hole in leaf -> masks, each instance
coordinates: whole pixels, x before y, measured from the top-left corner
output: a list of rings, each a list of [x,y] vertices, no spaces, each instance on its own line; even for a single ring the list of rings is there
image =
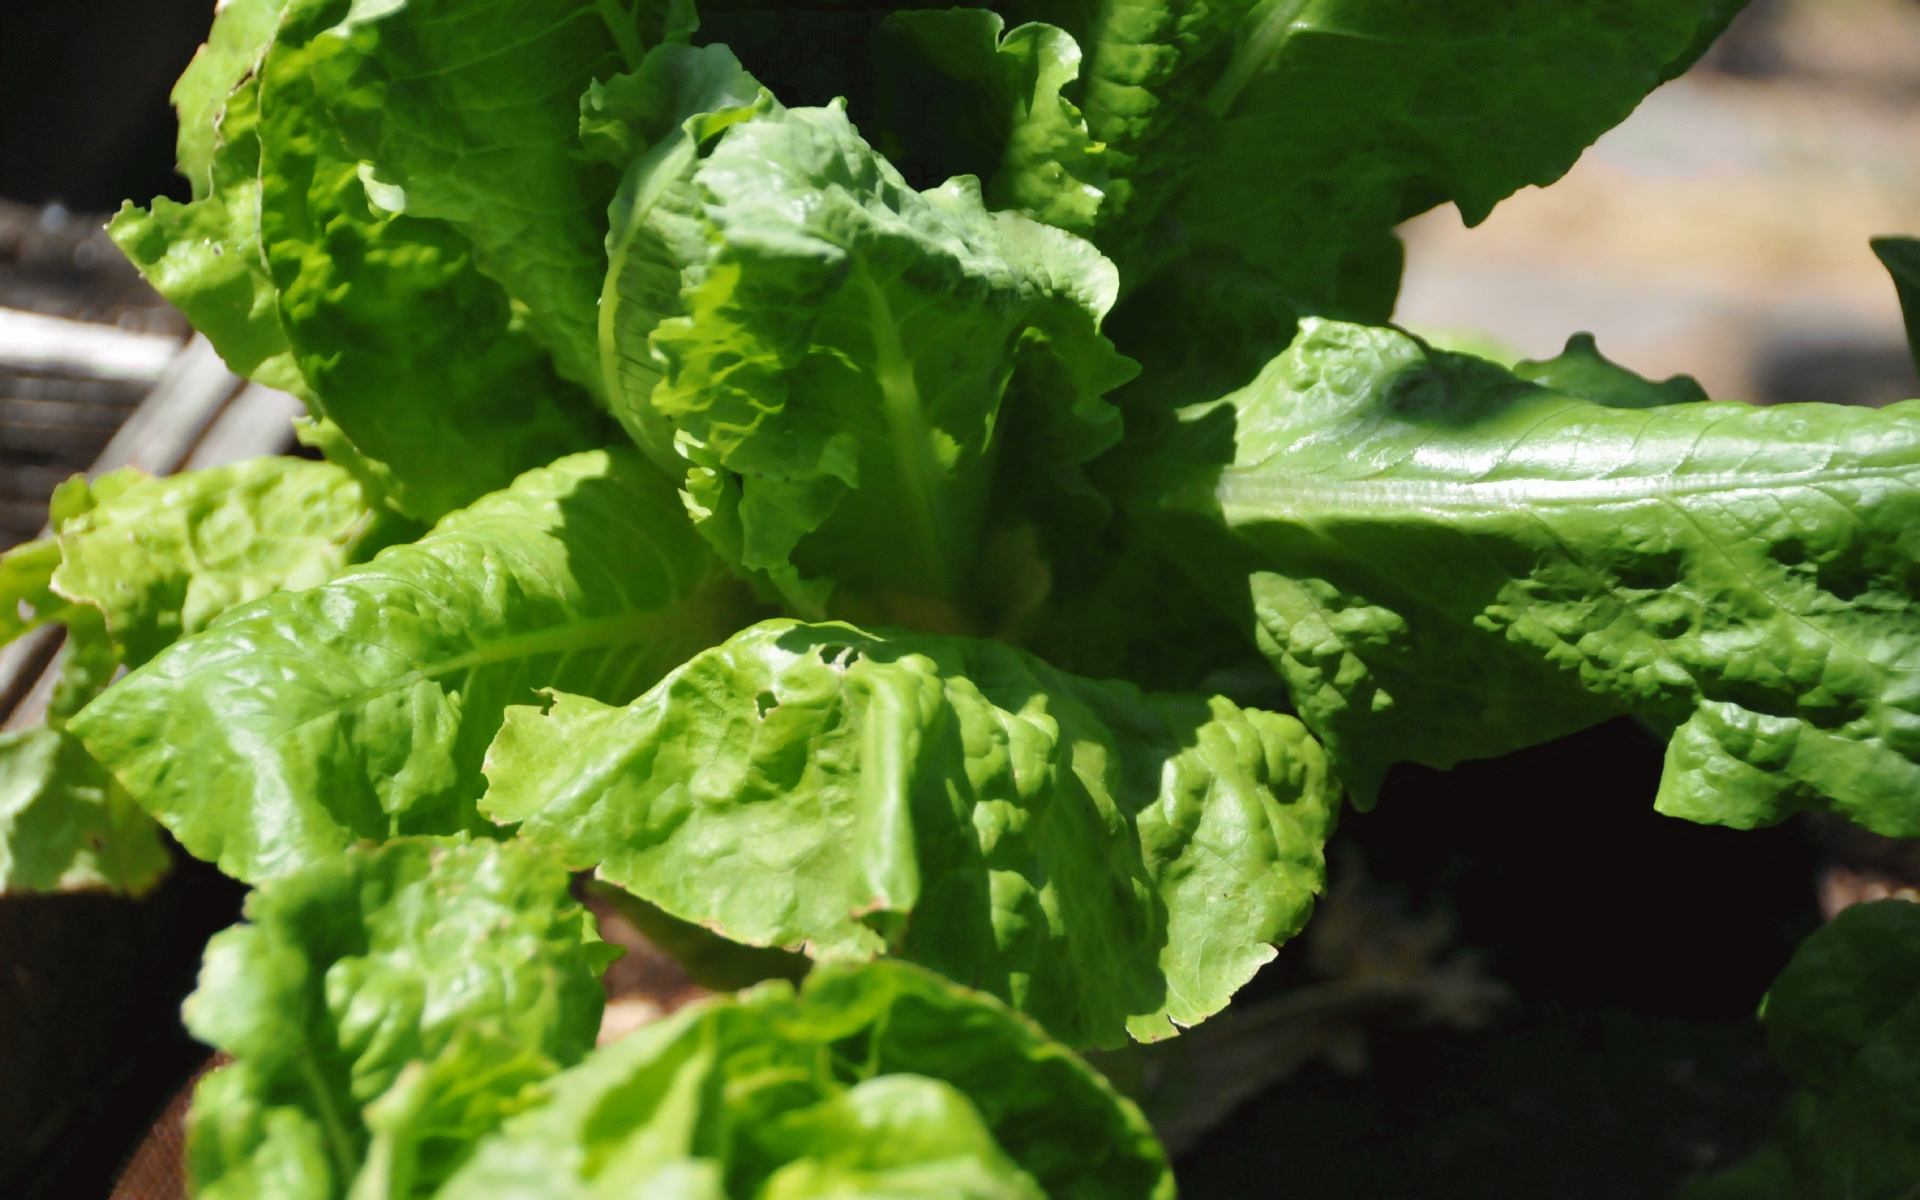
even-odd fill
[[[757,695],[755,700],[758,718],[764,719],[769,711],[778,705],[777,697],[770,691],[762,691]]]
[[[823,664],[844,670],[850,667],[859,660],[860,651],[852,646],[840,643],[820,645],[816,651]]]

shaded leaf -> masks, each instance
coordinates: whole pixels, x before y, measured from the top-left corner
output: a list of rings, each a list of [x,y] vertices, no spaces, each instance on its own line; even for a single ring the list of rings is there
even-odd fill
[[[291,351],[318,399],[314,416],[328,418],[348,443],[330,453],[407,517],[429,522],[511,482],[518,474],[567,453],[603,443],[607,431],[585,395],[556,376],[544,348],[521,328],[505,291],[477,268],[474,247],[454,225],[414,214],[413,205],[387,191],[343,146],[312,79],[342,50],[328,25],[347,11],[345,0],[302,0],[292,8],[262,68],[260,90],[262,161],[259,224],[277,293],[279,317]]]
[[[1920,356],[1920,240],[1909,237],[1879,237],[1871,240],[1870,245],[1893,279],[1905,322],[1910,353]],[[1920,357],[1916,357],[1916,365],[1920,367]]]
[[[381,183],[403,193],[410,216],[447,222],[472,249],[474,264],[524,308],[524,319],[551,353],[562,376],[597,392],[600,380],[595,306],[606,270],[604,216],[618,177],[612,169],[579,153],[578,100],[592,82],[639,66],[640,53],[665,33],[650,5],[584,5],[567,0],[457,1],[398,0],[391,3],[337,5],[334,27],[316,36],[312,81],[342,133],[352,159],[367,161]]]
[[[1691,1183],[1682,1200],[1910,1200],[1920,1189],[1920,1018],[1920,905],[1898,899],[1851,906],[1805,941],[1773,985],[1762,1012],[1771,1051],[1800,1089],[1792,1096],[1766,1145],[1749,1161],[1729,1171]]]
[[[159,838],[159,828],[72,736],[50,728],[0,733],[0,891],[61,891],[100,888],[140,895],[156,884],[170,864]]]

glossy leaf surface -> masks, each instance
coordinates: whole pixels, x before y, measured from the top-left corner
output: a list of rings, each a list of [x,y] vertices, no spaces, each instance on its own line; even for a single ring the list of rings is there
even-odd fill
[[[72,728],[190,851],[242,879],[259,880],[336,852],[358,838],[492,829],[472,808],[483,788],[479,763],[507,705],[529,703],[538,687],[561,687],[623,703],[693,653],[744,624],[735,589],[686,522],[671,488],[631,452],[590,452],[529,473],[508,489],[447,518],[417,544],[394,547],[321,587],[277,595],[234,611],[123,680],[82,713]]]
[[[313,587],[345,569],[374,520],[357,483],[340,467],[293,458],[263,457],[205,470],[155,478],[127,469],[72,488],[56,540],[62,561],[51,577],[52,590],[70,601],[92,607],[102,615],[121,663],[137,668],[180,637],[199,632],[226,610],[275,592]]]
[[[1392,330],[1310,322],[1293,348],[1239,394],[1183,412],[1185,441],[1166,455],[1158,507],[1168,545],[1263,637],[1304,721],[1326,742],[1348,787],[1369,802],[1387,766],[1404,759],[1436,766],[1507,752],[1630,711],[1673,733],[1657,804],[1666,814],[1747,828],[1823,805],[1888,835],[1920,835],[1920,625],[1914,617],[1920,563],[1920,404],[1875,410],[1814,403],[1767,408],[1697,402],[1654,408],[1613,408],[1528,383],[1485,360],[1439,352]]]
[[[1196,697],[1144,695],[1130,685],[1079,680],[998,643],[771,620],[699,655],[627,708],[561,695],[549,712],[514,708],[488,758],[485,811],[671,914],[749,944],[780,946],[827,959],[891,952],[998,995],[1076,1046],[1163,1038],[1214,1013],[1304,922],[1324,878],[1322,850],[1334,800],[1320,749],[1294,719]]]

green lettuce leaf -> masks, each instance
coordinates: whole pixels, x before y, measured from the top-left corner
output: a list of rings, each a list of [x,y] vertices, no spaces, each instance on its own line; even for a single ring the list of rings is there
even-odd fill
[[[1657,804],[1667,814],[1744,828],[1778,821],[1803,808],[1822,805],[1887,835],[1920,835],[1920,629],[1913,618],[1920,573],[1920,404],[1864,409],[1815,403],[1767,408],[1693,402],[1654,408],[1606,406],[1527,382],[1486,360],[1436,351],[1399,331],[1309,321],[1294,347],[1241,393],[1182,412],[1183,436],[1140,473],[1143,519],[1158,521],[1162,543],[1264,642],[1308,727],[1321,737],[1357,800],[1370,803],[1388,766],[1403,760],[1441,767],[1530,745],[1626,712],[1672,734]]]
[[[1693,377],[1679,374],[1659,383],[1651,382],[1602,356],[1591,334],[1582,333],[1571,336],[1561,354],[1553,359],[1515,362],[1510,369],[1515,376],[1553,391],[1614,408],[1651,408],[1704,401],[1709,397]]]
[[[687,20],[644,3],[583,5],[569,0],[517,0],[507,2],[393,0],[329,8],[338,24],[315,39],[312,82],[335,119],[353,158],[368,161],[380,184],[404,195],[405,210],[413,217],[444,220],[471,246],[475,265],[524,307],[525,322],[552,353],[561,375],[597,391],[600,382],[596,305],[607,266],[604,250],[605,214],[618,178],[611,168],[580,153],[578,100],[592,82],[639,66],[640,52]]]
[[[692,180],[703,152],[728,126],[778,108],[775,101],[723,46],[692,47],[669,43],[650,51],[637,71],[595,83],[581,100],[581,138],[589,151],[626,169],[608,213],[607,266],[599,308],[598,342],[603,388],[611,412],[661,468],[677,478],[688,468],[674,446],[674,427],[651,401],[664,371],[648,340],[662,320],[683,314],[681,295],[687,279],[702,272],[707,252],[703,196]]]
[[[1742,5],[1741,0],[1619,0],[1583,5],[1466,0],[1412,6],[1385,0],[1001,0],[989,6],[1009,23],[1048,22],[1041,88],[1016,95],[1025,109],[1016,120],[990,64],[996,21],[957,13],[897,13],[865,26],[834,5],[773,10],[738,0],[715,0],[708,37],[731,41],[750,69],[790,103],[803,94],[848,95],[855,118],[911,176],[935,180],[966,171],[991,179],[1004,160],[1024,154],[1028,174],[1045,165],[1056,187],[1092,187],[1059,215],[1079,229],[1092,211],[1094,241],[1119,264],[1128,293],[1186,254],[1213,251],[1266,273],[1304,313],[1384,319],[1391,307],[1400,262],[1392,227],[1411,215],[1451,199],[1471,225],[1521,186],[1549,184],[1657,85],[1686,69]],[[768,22],[780,32],[763,40],[750,27]]]
[[[1172,1200],[1174,1178],[1142,1115],[1085,1063],[1000,1004],[905,964],[885,962],[816,969],[797,994],[788,983],[767,984],[734,999],[705,1002],[603,1048],[553,1081],[545,1102],[512,1120],[485,1142],[439,1195],[445,1200],[577,1200],[610,1195],[711,1200],[744,1195],[776,1200],[856,1196],[985,1200]]]
[[[343,569],[373,522],[356,485],[339,467],[294,458],[263,458],[158,479],[127,468],[90,481],[77,476],[57,489],[49,513],[55,535],[0,555],[0,642],[50,621],[68,627],[44,727],[0,736],[0,873],[9,888],[44,890],[102,887],[138,894],[152,886],[169,865],[155,824],[77,739],[61,731],[70,718],[104,689],[122,666],[138,666],[182,635],[195,633],[227,609],[275,591],[313,586]]]
[[[1451,200],[1471,226],[1523,185],[1547,186],[1567,171],[1587,145],[1626,117],[1646,94],[1693,59],[1739,7],[1724,0],[1623,0],[1581,5],[1475,0],[1409,6],[1388,0],[1272,0],[1232,5],[1222,14],[1192,1],[1151,5],[1107,26],[1089,53],[1092,80],[1085,107],[1093,134],[1109,144],[1116,175],[1127,157],[1134,194],[1122,225],[1099,242],[1125,266],[1157,254],[1144,219],[1164,211],[1188,246],[1231,252],[1272,273],[1306,314],[1385,316],[1374,296],[1346,297],[1356,264],[1398,259],[1391,229],[1410,215]]]
[[[1421,211],[1452,200],[1470,225],[1522,186],[1549,184],[1659,83],[1685,69],[1741,5],[1742,0],[1627,0],[1581,5],[1474,0],[1408,6],[1385,0],[1151,0],[1088,4],[1027,0],[993,6],[1015,20],[1052,22],[1077,41],[1087,60],[1081,83],[1064,89],[1101,147],[1102,198],[1090,237],[1120,268],[1123,297],[1108,334],[1144,367],[1135,395],[1117,398],[1137,435],[1152,440],[1155,430],[1133,420],[1136,405],[1164,409],[1211,398],[1245,384],[1291,341],[1297,316],[1310,314],[1379,323],[1391,315],[1403,264],[1394,226]],[[908,142],[932,122],[911,105],[896,114],[879,105],[878,120],[904,125]],[[1071,174],[1080,152],[1068,145],[1057,160]]]
[[[999,642],[766,621],[699,655],[627,708],[562,694],[549,710],[513,708],[488,756],[485,811],[662,909],[744,943],[800,950],[821,959],[894,953],[996,994],[1075,1046],[1164,1038],[1215,1013],[1305,920],[1325,876],[1322,849],[1335,801],[1321,750],[1294,719],[1194,697],[1143,695],[1130,684],[1075,679]]]
[[[193,200],[204,200],[217,189],[216,172],[225,136],[223,121],[231,94],[257,70],[289,0],[229,0],[218,6],[206,44],[201,45],[169,95],[178,117],[177,156],[179,173],[190,181]]]
[[[102,616],[119,662],[137,668],[180,637],[199,632],[224,611],[280,590],[297,590],[323,582],[348,566],[374,521],[356,482],[340,467],[293,458],[265,457],[166,477],[151,477],[130,469],[71,485],[69,508],[52,540],[61,560],[51,576],[51,590],[72,603],[89,606]]]
[[[702,156],[685,142],[697,206],[663,202],[646,210],[659,229],[648,243],[688,275],[678,315],[660,322],[649,336],[659,378],[650,399],[674,441],[651,447],[656,459],[675,451],[688,463],[685,489],[699,528],[730,562],[764,573],[802,613],[822,613],[829,589],[839,588],[838,610],[856,614],[916,613],[952,628],[968,625],[957,609],[985,524],[996,468],[1055,494],[1087,489],[1077,469],[1119,437],[1118,413],[1099,398],[1132,372],[1096,330],[1117,286],[1111,266],[1085,242],[1014,214],[989,215],[970,178],[917,193],[859,137],[838,105],[820,109],[768,109],[732,122]],[[643,196],[675,159],[638,161],[627,191]],[[1023,425],[1022,458],[1001,464],[996,426]],[[703,252],[697,261],[678,261],[685,247]]]
[[[1105,147],[1091,138],[1081,111],[1063,94],[1079,76],[1082,51],[1073,38],[1055,26],[1031,22],[1007,33],[1003,17],[985,9],[916,10],[892,14],[875,28],[871,52],[876,69],[877,145],[908,178],[972,173],[986,181],[986,200],[995,209],[1011,209],[1056,227],[1082,232],[1093,228],[1106,193]]]
[[[208,44],[175,90],[181,121],[182,170],[195,180],[195,201],[184,206],[160,197],[148,212],[127,205],[109,228],[116,241],[163,295],[182,309],[236,372],[300,396],[327,431],[314,441],[360,479],[372,503],[428,522],[508,483],[521,471],[605,440],[587,397],[554,376],[545,351],[520,325],[503,290],[475,269],[472,246],[448,224],[395,214],[372,204],[368,186],[392,204],[405,205],[341,146],[337,128],[312,89],[313,37],[348,10],[345,2],[248,0],[222,7]]]
[[[233,611],[125,678],[78,715],[71,728],[188,850],[242,880],[255,881],[337,852],[355,840],[413,833],[497,832],[475,813],[482,756],[508,705],[530,703],[539,687],[556,686],[622,704],[692,654],[746,623],[738,591],[689,526],[669,484],[631,452],[594,451],[525,474],[511,487],[447,518],[418,543],[393,547],[320,587],[275,595]]]
[[[1892,277],[1901,307],[1910,350],[1915,359],[1916,365],[1920,367],[1920,239],[1909,237],[1879,237],[1870,240],[1870,246]]]
[[[51,591],[52,574],[60,564],[59,544],[51,538],[18,544],[0,553],[0,643],[9,642],[47,624],[57,621],[71,604]]]
[[[586,396],[557,377],[543,347],[521,326],[505,291],[477,268],[475,248],[453,224],[417,215],[401,193],[386,187],[341,145],[339,132],[317,94],[314,78],[340,49],[329,23],[347,12],[346,0],[302,0],[291,8],[260,73],[261,157],[259,224],[272,274],[284,336],[317,398],[314,414],[331,420],[352,451],[333,454],[406,516],[427,522],[509,484],[518,474],[567,453],[603,443],[607,432]]]
[[[392,1200],[427,1196],[464,1161],[477,1140],[531,1100],[530,1086],[581,1059],[593,1046],[605,997],[595,976],[615,953],[598,940],[589,915],[568,897],[568,877],[558,864],[522,844],[409,837],[377,847],[355,847],[261,887],[248,897],[245,922],[213,937],[184,1016],[193,1035],[236,1060],[201,1079],[188,1120],[186,1156],[196,1195],[206,1200]]]
[[[275,591],[313,586],[343,569],[362,548],[377,523],[353,480],[339,467],[290,458],[262,458],[157,479],[129,467],[89,481],[78,475],[57,487],[49,508],[54,535],[14,548],[0,559],[0,643],[51,622],[67,626],[59,681],[49,705],[49,723],[56,728],[103,689],[121,666],[137,667],[182,635],[198,631],[226,609]]]
[[[181,310],[238,375],[290,392],[312,405],[314,396],[294,356],[281,322],[278,291],[268,267],[260,233],[261,199],[258,79],[252,74],[267,48],[254,42],[270,18],[277,21],[280,5],[268,9],[252,1],[232,3],[217,16],[209,47],[224,47],[212,57],[203,51],[175,91],[181,119],[181,168],[193,181],[195,198],[186,205],[158,196],[147,211],[127,202],[108,226],[109,235],[161,295]],[[226,44],[237,23],[242,33],[237,46]],[[215,101],[213,93],[223,84],[232,87]],[[211,133],[203,133],[204,122],[213,122]],[[204,59],[208,69],[193,75]]]
[[[1762,1011],[1772,1054],[1798,1086],[1768,1143],[1748,1163],[1688,1185],[1682,1200],[1909,1200],[1920,1177],[1920,906],[1900,899],[1851,906],[1804,942],[1770,990]]]
[[[170,865],[157,826],[72,735],[47,727],[0,734],[0,891],[61,891],[102,888],[140,895],[157,883]]]

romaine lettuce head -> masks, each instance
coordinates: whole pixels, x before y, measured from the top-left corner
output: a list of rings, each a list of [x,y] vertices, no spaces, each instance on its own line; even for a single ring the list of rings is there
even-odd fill
[[[613,1195],[701,1200],[751,1196],[771,1200],[856,1196],[982,1200],[1172,1200],[1173,1175],[1142,1114],[1084,1062],[999,1003],[902,962],[817,968],[798,992],[782,981],[684,1010],[602,1049],[551,1082],[546,1099],[490,1136],[438,1195],[444,1200],[576,1200]]]
[[[918,192],[856,132],[842,105],[785,109],[721,48],[658,47],[635,74],[610,81],[586,97],[590,142],[606,153],[638,149],[614,205],[600,330],[605,384],[613,410],[654,459],[683,479],[689,513],[723,558],[770,580],[794,609],[814,616],[833,611],[969,628],[967,585],[988,524],[992,491],[1016,492],[1038,506],[1090,492],[1078,468],[1119,438],[1119,414],[1100,398],[1133,370],[1096,331],[1118,288],[1113,266],[1082,240],[1012,213],[989,213],[976,180],[964,177]]]
[[[1355,798],[1370,803],[1387,768],[1399,760],[1438,766],[1506,752],[1630,712],[1671,736],[1657,806],[1669,815],[1742,827],[1773,823],[1803,808],[1822,805],[1890,836],[1920,835],[1920,448],[1920,402],[1876,410],[1814,403],[1763,408],[1697,401],[1643,408],[1648,389],[1609,384],[1604,403],[1530,382],[1486,360],[1440,352],[1396,330],[1309,321],[1295,345],[1242,392],[1182,411],[1183,434],[1137,462],[1141,519],[1160,522],[1162,543],[1259,637]]]
[[[486,812],[665,911],[744,943],[803,951],[823,960],[894,953],[995,994],[1077,1047],[1164,1038],[1213,1014],[1304,923],[1324,879],[1323,847],[1335,801],[1321,750],[1295,719],[1196,696],[1145,695],[1130,684],[1074,678],[999,642],[777,620],[759,624],[693,659],[626,708],[560,695],[549,710],[513,708],[488,756]]]
[[[529,1101],[529,1086],[580,1060],[593,1046],[605,997],[596,975],[617,952],[599,941],[587,912],[568,898],[568,876],[558,863],[523,843],[411,838],[351,849],[260,888],[248,897],[245,922],[214,937],[184,1016],[192,1034],[236,1060],[201,1079],[188,1120],[186,1158],[196,1195],[211,1200],[342,1200],[346,1197],[426,1197],[467,1157],[475,1141]]]
[[[75,719],[73,730],[190,852],[245,880],[257,881],[337,852],[355,841],[408,834],[497,833],[472,807],[484,787],[479,765],[507,705],[531,703],[542,686],[562,687],[618,704],[630,700],[694,652],[751,622],[756,611],[690,526],[669,483],[630,450],[571,455],[448,517],[420,541],[388,550],[316,588],[281,592],[233,610],[112,686]]]
[[[1920,905],[1898,899],[1851,906],[1804,942],[1773,985],[1762,1008],[1770,1050],[1797,1086],[1767,1143],[1747,1163],[1691,1184],[1682,1194],[1684,1200],[1896,1200],[1913,1195],[1914,1181],[1920,1178]]]

